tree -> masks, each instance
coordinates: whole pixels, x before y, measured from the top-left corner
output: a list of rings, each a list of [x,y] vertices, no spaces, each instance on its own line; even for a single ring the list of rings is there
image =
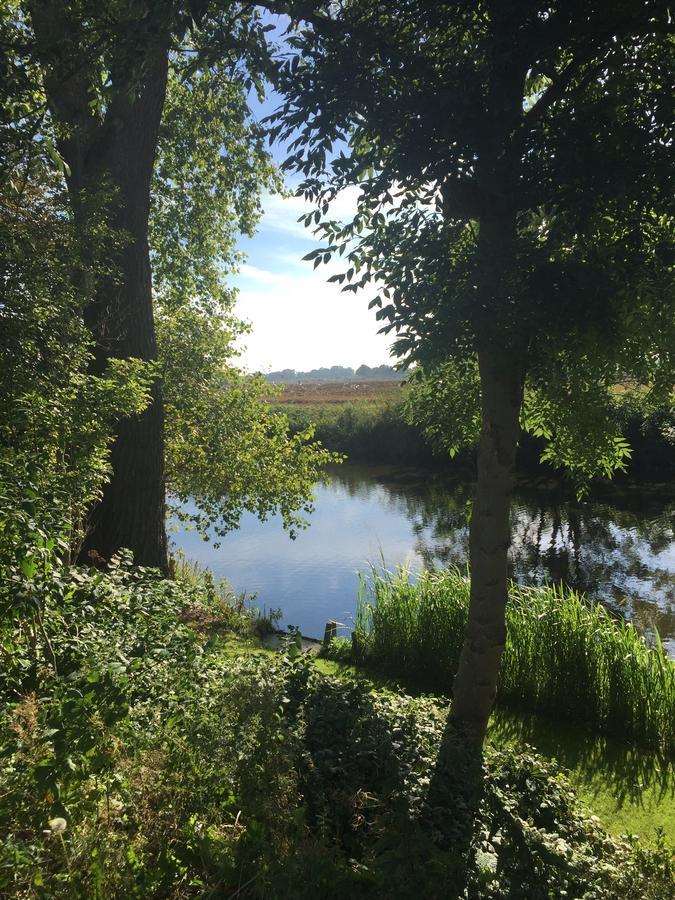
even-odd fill
[[[80,551],[89,507],[99,500],[109,472],[109,451],[116,423],[128,416],[141,413],[148,403],[152,372],[139,360],[116,360],[100,375],[91,374],[92,341],[82,321],[83,296],[72,286],[72,269],[79,264],[79,243],[65,195],[54,173],[45,170],[45,161],[37,156],[9,168],[10,177],[0,182],[0,479],[4,504],[11,505],[10,497],[20,497],[11,517],[15,533],[22,521],[48,535],[66,560]],[[90,242],[98,266],[105,267],[109,235],[100,232],[98,249]]]
[[[122,5],[97,12],[93,8],[60,0],[37,0],[29,5],[37,58],[44,72],[44,89],[53,123],[58,151],[64,162],[69,192],[82,235],[92,228],[85,196],[103,185],[110,191],[107,214],[115,232],[126,237],[117,257],[117,271],[106,278],[97,278],[86,266],[78,275],[81,284],[97,281],[85,314],[85,322],[96,338],[93,372],[101,374],[112,357],[155,361],[157,353],[154,331],[148,239],[149,194],[160,122],[165,97],[173,11],[170,3],[142,4],[129,14]],[[154,382],[152,403],[144,413],[121,424],[112,451],[112,475],[101,502],[94,508],[85,550],[94,549],[106,558],[121,546],[130,546],[139,563],[167,567],[164,508],[163,406],[159,382]]]
[[[83,554],[94,550],[106,559],[122,546],[132,549],[137,563],[166,568],[165,484],[182,495],[206,485],[205,470],[175,466],[180,447],[192,443],[195,457],[206,463],[194,417],[185,416],[172,423],[170,446],[166,447],[164,389],[187,404],[199,394],[198,408],[205,414],[208,388],[212,421],[236,375],[231,363],[227,385],[221,374],[232,353],[232,339],[242,326],[231,317],[234,295],[223,279],[236,267],[235,236],[240,230],[251,232],[259,215],[261,189],[279,186],[262,144],[262,130],[250,122],[245,92],[257,86],[265,62],[264,25],[247,4],[158,2],[96,4],[78,0],[32,0],[23,4],[9,1],[3,5],[3,26],[11,38],[8,73],[33,101],[16,112],[18,122],[30,121],[33,127],[19,136],[49,151],[65,177],[80,248],[72,277],[74,289],[85,298],[84,320],[95,341],[90,373],[99,377],[120,359],[136,359],[159,368],[155,319],[159,316],[166,341],[171,326],[202,329],[207,321],[229,337],[216,340],[203,376],[186,366],[171,366],[180,356],[170,353],[159,362],[162,378],[152,381],[152,401],[143,413],[120,420],[110,456],[111,476],[100,502],[92,508]],[[269,423],[256,431],[266,464],[241,470],[235,459],[224,461],[222,455],[236,440],[211,445],[221,490],[230,493],[226,504],[213,504],[213,484],[208,492],[210,512],[226,510],[230,526],[241,509],[283,507],[292,523],[291,506],[306,506],[317,469],[327,458],[307,438],[289,438],[280,418],[270,424],[261,390],[239,388],[240,402],[220,428],[247,428],[256,415]],[[86,246],[103,222],[110,239],[110,264],[101,271]],[[238,477],[222,478],[225,464]],[[192,429],[178,437],[179,426]],[[173,454],[167,468],[165,450]],[[285,482],[280,471],[294,475]]]
[[[471,597],[466,636],[454,687],[453,720],[481,741],[494,699],[505,634],[509,508],[519,423],[550,439],[546,455],[569,468],[582,487],[593,475],[620,467],[628,449],[605,412],[614,383],[628,377],[665,397],[672,388],[674,333],[671,238],[673,221],[672,116],[673,27],[666,2],[487,0],[477,3],[349,0],[339,5],[317,3],[294,11],[306,21],[290,37],[291,50],[280,64],[279,88],[286,96],[273,134],[292,141],[286,166],[305,175],[298,192],[317,205],[305,220],[325,242],[308,256],[318,262],[343,254],[349,268],[332,278],[350,292],[370,286],[385,331],[396,331],[395,353],[432,371],[449,366],[462,409],[479,392],[481,405],[477,484],[470,533]],[[359,210],[347,224],[329,219],[330,203],[343,188],[360,186]],[[463,431],[473,432],[470,414]]]
[[[81,242],[53,144],[42,128],[43,98],[38,70],[28,56],[28,36],[14,1],[0,2],[0,45],[4,51],[1,57],[0,98],[0,479],[8,526],[7,534],[31,546],[30,534],[42,533],[66,560],[79,553],[89,508],[98,501],[110,471],[109,450],[117,421],[140,412],[148,405],[152,366],[137,360],[114,360],[102,374],[90,371],[93,345],[82,316],[89,297],[71,277],[74,270],[81,268],[85,251],[92,268],[107,274],[116,249],[116,236],[100,219],[93,223],[86,242]],[[36,550],[33,541],[27,559],[49,550],[46,546]]]

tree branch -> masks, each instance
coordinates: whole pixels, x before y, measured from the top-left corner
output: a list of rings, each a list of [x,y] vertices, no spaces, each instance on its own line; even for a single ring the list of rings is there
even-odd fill
[[[82,34],[81,25],[70,18],[62,0],[34,0],[28,5],[36,41],[36,50],[44,68],[44,84],[49,108],[55,119],[66,131],[59,136],[59,149],[71,170],[71,177],[78,182],[81,177],[85,155],[100,124],[91,111],[91,103],[95,101],[90,74],[87,70],[87,59],[82,57],[80,42]],[[73,59],[79,60],[76,66],[68,65]]]

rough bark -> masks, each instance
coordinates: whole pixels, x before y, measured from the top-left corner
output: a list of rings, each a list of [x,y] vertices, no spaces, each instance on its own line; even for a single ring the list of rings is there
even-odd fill
[[[159,125],[166,89],[167,51],[157,50],[142,91],[134,103],[123,102],[114,113],[116,121],[115,135],[105,153],[103,167],[116,192],[114,200],[114,229],[124,235],[124,246],[117,263],[115,276],[99,286],[95,303],[87,312],[87,319],[97,339],[96,365],[103,366],[109,357],[157,359],[148,238],[150,187]],[[164,431],[161,384],[154,382],[152,405],[140,416],[125,419],[120,424],[111,455],[113,475],[106,487],[101,501],[93,510],[82,554],[94,550],[106,559],[122,546],[132,549],[136,564],[157,566],[166,571],[168,564],[165,525]]]
[[[86,42],[81,37],[81,24],[71,19],[62,0],[37,0],[32,6],[32,18],[39,50],[45,65],[45,87],[51,112],[61,131],[59,149],[69,167],[68,186],[75,209],[81,208],[81,227],[87,230],[86,204],[81,203],[84,192],[104,186],[112,192],[104,212],[112,232],[120,237],[120,248],[112,261],[114,276],[97,279],[94,297],[85,311],[85,319],[95,338],[93,373],[102,372],[110,358],[135,358],[150,361],[157,357],[153,316],[148,231],[151,179],[167,82],[168,48],[159,20],[148,45],[142,73],[134,72],[122,53],[111,73],[114,92],[103,117],[98,119],[91,111],[93,73],[88,71]],[[111,453],[112,474],[101,501],[92,511],[89,528],[80,557],[85,563],[93,553],[106,559],[123,547],[133,551],[135,563],[168,569],[165,512],[163,410],[161,384],[154,384],[151,406],[141,415],[121,421]]]

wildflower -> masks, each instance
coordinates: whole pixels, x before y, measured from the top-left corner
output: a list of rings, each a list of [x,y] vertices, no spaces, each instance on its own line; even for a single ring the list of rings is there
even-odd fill
[[[56,835],[61,834],[65,831],[67,827],[67,820],[61,817],[57,817],[50,820],[48,824],[50,829],[51,833]]]

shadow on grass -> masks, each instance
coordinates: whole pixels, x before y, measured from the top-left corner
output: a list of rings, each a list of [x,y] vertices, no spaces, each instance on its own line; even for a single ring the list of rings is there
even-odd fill
[[[619,811],[624,805],[643,808],[662,803],[670,804],[675,814],[675,780],[671,761],[657,751],[629,746],[617,736],[593,734],[592,729],[568,721],[560,722],[542,714],[533,714],[498,706],[492,715],[487,739],[496,747],[511,743],[518,747],[529,744],[545,757],[556,760],[563,769],[572,773],[574,783],[587,789],[586,793],[594,796],[611,794],[612,806]],[[418,679],[392,678],[366,665],[345,667],[337,663],[329,663],[328,674],[341,674],[360,679],[377,690],[398,693],[403,691],[414,696],[428,696]],[[444,707],[449,703],[449,697],[439,696],[433,699]],[[448,746],[448,759],[451,755],[452,735],[448,734],[444,739]]]
[[[443,897],[460,896],[466,883],[475,819],[482,796],[484,770],[480,753],[469,752],[467,741],[449,725],[443,726],[444,713],[439,712],[434,726],[420,734],[414,714],[400,698],[390,697],[385,713],[362,684],[322,680],[304,701],[304,760],[301,789],[307,806],[309,825],[331,835],[346,855],[372,869],[383,897],[411,896],[412,884],[426,897],[435,897],[441,884]]]
[[[587,730],[569,723],[563,726],[544,717],[497,710],[492,716],[489,738],[494,745],[502,745],[510,741],[519,746],[527,742],[548,758],[555,758],[563,768],[575,772],[581,781],[590,786],[600,783],[604,792],[611,791],[618,808],[627,802],[642,807],[644,796],[648,793],[653,802],[675,801],[675,783],[670,762],[655,753],[627,746],[616,739],[592,734]]]

